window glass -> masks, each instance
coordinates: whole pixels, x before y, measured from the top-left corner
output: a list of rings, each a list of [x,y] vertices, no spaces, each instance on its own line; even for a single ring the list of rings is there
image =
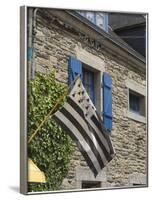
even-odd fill
[[[101,186],[101,182],[97,181],[82,181],[82,189],[93,188],[100,188]]]
[[[101,12],[85,11],[77,11],[79,14],[86,18],[93,23],[99,27],[107,32],[108,32],[108,21],[107,14]]]
[[[101,28],[103,28],[104,20],[104,15],[102,14],[96,14],[96,25],[100,27]]]
[[[145,97],[142,95],[135,92],[131,90],[129,90],[129,107],[130,111],[137,113],[140,115],[145,116]]]
[[[94,72],[87,70],[84,68],[83,69],[83,83],[86,90],[94,104],[95,100],[95,96],[94,85]]]
[[[95,23],[95,16],[94,12],[86,12],[86,18],[92,22]]]
[[[129,94],[129,102],[130,110],[135,111],[133,112],[138,112],[139,114],[140,108],[140,97],[136,95],[131,92]]]
[[[85,17],[86,16],[86,12],[84,11],[78,11],[78,13]]]

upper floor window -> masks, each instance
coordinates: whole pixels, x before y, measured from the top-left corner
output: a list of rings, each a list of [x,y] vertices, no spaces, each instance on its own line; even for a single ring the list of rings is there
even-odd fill
[[[108,32],[108,15],[109,14],[100,12],[88,11],[78,11],[78,13],[82,15],[82,16],[86,18],[93,23],[107,32]]]

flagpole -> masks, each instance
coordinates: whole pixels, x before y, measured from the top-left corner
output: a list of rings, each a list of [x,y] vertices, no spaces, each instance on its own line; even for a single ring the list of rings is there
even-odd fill
[[[47,115],[35,131],[31,136],[28,141],[28,145],[30,143],[33,138],[34,136],[35,138],[35,136],[43,125],[47,120],[50,116],[51,119],[52,115],[53,112],[60,102],[64,97],[68,93],[75,82],[80,76],[79,73],[75,78],[73,82],[72,82],[68,88],[64,93],[58,100],[54,106]]]
[[[35,131],[31,136],[28,141],[28,145],[35,136],[43,125],[48,119],[49,118],[53,117],[52,116],[52,114],[55,109],[61,101],[61,99],[62,101],[65,96],[65,94],[66,96],[68,92],[67,89],[64,93],[58,100],[54,106],[49,112],[42,122],[40,124]]]

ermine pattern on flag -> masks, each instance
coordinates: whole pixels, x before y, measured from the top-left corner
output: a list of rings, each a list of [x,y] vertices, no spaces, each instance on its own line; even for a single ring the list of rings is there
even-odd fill
[[[78,147],[85,159],[88,165],[94,174],[96,177],[100,171],[107,165],[107,163],[111,161],[115,154],[109,135],[109,134],[105,128],[100,117],[97,113],[96,109],[91,100],[85,89],[79,76],[78,76],[74,82],[71,88],[67,97],[67,101],[63,104],[65,105],[53,115],[53,119],[67,132],[76,143]]]

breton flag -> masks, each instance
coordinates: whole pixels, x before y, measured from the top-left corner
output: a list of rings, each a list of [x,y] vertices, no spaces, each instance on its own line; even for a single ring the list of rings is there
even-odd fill
[[[67,95],[67,99],[62,108],[57,111],[52,117],[70,136],[76,143],[78,148],[82,154],[86,161],[88,165],[96,177],[101,170],[112,160],[115,154],[109,135],[109,134],[105,128],[100,117],[97,113],[96,109],[91,100],[85,89],[79,76],[78,75],[70,88],[69,94]]]

